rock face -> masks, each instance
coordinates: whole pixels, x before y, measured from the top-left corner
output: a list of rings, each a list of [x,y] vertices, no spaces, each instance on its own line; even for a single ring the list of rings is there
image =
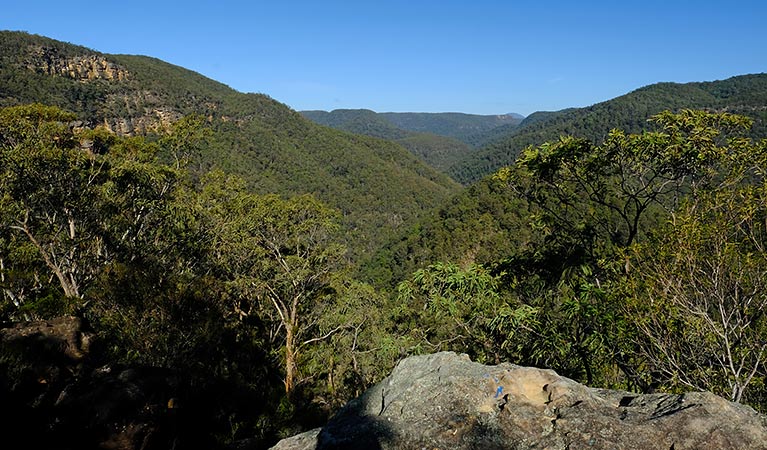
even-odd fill
[[[62,76],[81,81],[88,81],[102,79],[112,81],[121,81],[129,79],[130,75],[126,69],[108,60],[103,56],[95,54],[71,57],[63,57],[53,48],[38,46],[29,48],[27,59],[27,68],[40,73]]]
[[[315,430],[281,441],[273,449],[534,449],[682,449],[767,448],[767,419],[749,407],[727,401],[710,393],[666,394],[641,395],[618,391],[591,389],[550,371],[507,364],[487,366],[471,362],[466,355],[444,352],[431,355],[411,357],[400,362],[391,375],[348,404],[320,430]]]
[[[55,47],[32,45],[26,49],[26,57],[21,66],[35,73],[68,78],[84,84],[101,82],[101,86],[105,86],[104,81],[114,83],[130,81],[133,77],[126,68],[110,60],[106,56],[93,52],[77,55],[65,55]],[[107,110],[117,110],[126,109],[132,112],[124,116],[106,117],[101,124],[116,134],[130,136],[159,130],[170,125],[182,117],[182,113],[163,104],[163,99],[151,91],[134,91],[129,94],[113,93],[106,94]]]

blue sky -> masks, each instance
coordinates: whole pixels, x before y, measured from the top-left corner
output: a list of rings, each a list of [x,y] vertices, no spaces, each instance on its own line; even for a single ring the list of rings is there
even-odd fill
[[[707,81],[767,71],[767,2],[761,1],[577,1],[386,1],[161,1],[9,1],[0,14],[0,29],[22,30],[85,46],[106,53],[145,54],[194,70],[243,92],[262,92],[296,109],[368,108],[378,111],[468,112],[480,114],[523,113],[591,105],[658,81]]]

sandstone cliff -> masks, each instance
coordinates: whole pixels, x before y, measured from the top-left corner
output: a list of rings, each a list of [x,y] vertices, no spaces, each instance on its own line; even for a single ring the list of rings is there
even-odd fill
[[[66,77],[82,81],[101,79],[112,81],[121,81],[129,79],[130,75],[126,69],[108,60],[102,55],[94,54],[66,57],[60,54],[54,48],[43,46],[32,46],[28,49],[26,64],[27,68],[35,72]]]

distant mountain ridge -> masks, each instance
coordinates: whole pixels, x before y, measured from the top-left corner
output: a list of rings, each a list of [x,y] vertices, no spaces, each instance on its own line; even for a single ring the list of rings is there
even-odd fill
[[[459,189],[452,180],[421,162],[400,146],[383,140],[345,133],[317,125],[266,95],[241,93],[192,71],[146,56],[103,54],[86,48],[27,33],[0,31],[0,107],[37,102],[56,106],[75,112],[85,126],[102,125],[119,134],[143,134],[160,130],[184,115],[197,114],[205,117],[215,135],[200,157],[199,165],[206,168],[215,166],[243,176],[255,192],[288,195],[311,193],[342,212],[345,237],[355,257],[375,249],[388,233],[405,223],[409,223]]]
[[[401,139],[412,135],[412,133],[405,129],[397,126],[380,114],[368,109],[337,109],[329,112],[319,110],[299,111],[303,116],[319,124],[346,131],[392,140]]]
[[[523,116],[516,114],[486,116],[458,113],[379,113],[366,109],[337,109],[329,112],[320,110],[300,111],[302,115],[319,124],[345,131],[391,140],[396,142],[434,168],[444,171],[472,152],[480,145],[494,138],[494,130],[502,128],[505,130],[512,129],[522,121]]]
[[[348,128],[355,124],[367,123],[374,128],[377,126],[397,130],[431,134],[453,138],[472,146],[476,147],[484,142],[484,135],[499,127],[513,127],[524,121],[524,116],[516,113],[512,113],[497,115],[480,115],[455,112],[433,113],[405,112],[377,112],[367,109],[338,109],[330,111],[315,110],[299,111],[305,116],[319,123],[336,128],[343,127]]]
[[[450,167],[475,149],[456,139],[431,133],[410,131],[397,126],[382,115],[370,110],[360,109],[351,110],[347,109],[340,109],[329,112],[323,111],[301,111],[302,115],[316,123],[344,131],[385,139],[398,143],[427,164],[436,169],[445,172]]]
[[[484,135],[499,127],[518,125],[524,117],[515,113],[499,115],[480,115],[452,112],[440,113],[386,112],[380,114],[397,126],[406,130],[418,132],[425,132],[455,138],[474,147],[482,146],[486,141]]]

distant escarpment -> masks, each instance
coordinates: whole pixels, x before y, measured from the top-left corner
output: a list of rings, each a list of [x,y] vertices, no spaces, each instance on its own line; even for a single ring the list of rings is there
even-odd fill
[[[627,392],[588,388],[551,371],[506,364],[488,366],[473,362],[465,355],[445,352],[437,354],[411,357],[400,362],[391,375],[348,404],[324,427],[281,441],[274,449],[282,450],[335,449],[521,449],[679,449],[767,448],[767,419],[749,407],[727,401],[710,393],[664,394],[640,395]]]

